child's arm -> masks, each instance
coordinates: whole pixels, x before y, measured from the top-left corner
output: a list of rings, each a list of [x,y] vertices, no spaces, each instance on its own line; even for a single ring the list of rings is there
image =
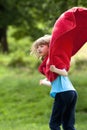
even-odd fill
[[[51,86],[51,82],[47,80],[47,78],[40,80],[40,85],[42,85]]]
[[[59,69],[54,66],[55,65],[51,65],[50,67],[50,71],[54,72],[55,73],[60,75],[67,76],[68,74],[66,70],[64,69]]]

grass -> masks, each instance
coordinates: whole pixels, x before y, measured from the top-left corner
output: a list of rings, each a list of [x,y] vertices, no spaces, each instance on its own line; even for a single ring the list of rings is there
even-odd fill
[[[3,66],[1,66],[0,73],[0,130],[49,130],[48,124],[51,112],[51,111],[53,100],[49,95],[50,89],[49,87],[39,86],[38,82],[44,76],[42,76],[36,72],[32,74],[25,68],[17,68],[13,69],[11,68],[7,68]],[[70,75],[70,79],[71,79],[78,92],[79,98],[78,96],[78,101],[76,111],[76,128],[80,130],[85,130],[87,127],[87,103],[86,99],[87,87],[86,88],[87,81],[85,77],[86,77],[87,73],[86,71],[84,72],[81,71],[81,73],[75,72],[74,73]],[[77,75],[76,77],[74,76]]]
[[[0,102],[0,130],[49,130],[49,126],[48,125],[51,112],[52,108],[53,99],[49,96],[50,88],[48,87],[40,86],[38,83],[41,78],[43,78],[43,76],[38,73],[35,69],[30,71],[29,66],[31,69],[35,67],[34,64],[27,66],[23,67],[17,66],[19,67],[13,67],[9,66],[8,68],[8,63],[10,63],[11,59],[14,61],[14,58],[18,56],[18,52],[14,54],[4,55],[0,54]],[[71,71],[69,75],[70,78],[78,93],[78,100],[76,110],[76,126],[77,130],[86,130],[87,128],[87,80],[87,72],[86,65],[85,63],[83,68],[83,63],[79,68],[79,64],[76,65],[78,66],[72,66]],[[74,62],[82,56],[85,60],[86,58],[86,54],[85,56],[86,51],[86,47],[85,46],[85,51],[81,50],[85,53],[78,53],[80,54],[74,57]],[[33,61],[31,57],[32,62],[34,62],[35,58]],[[14,43],[15,47],[17,46]],[[26,55],[25,58],[27,57],[28,60],[28,58]],[[72,60],[73,62],[73,57]]]

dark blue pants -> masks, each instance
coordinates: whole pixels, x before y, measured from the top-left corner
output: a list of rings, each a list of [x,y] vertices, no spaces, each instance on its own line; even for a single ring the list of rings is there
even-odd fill
[[[63,129],[66,130],[75,130],[74,126],[75,122],[75,107],[77,98],[77,94],[76,91],[67,91],[65,92],[57,93],[54,101],[52,113],[49,125],[51,130],[60,130],[60,125],[62,125]]]

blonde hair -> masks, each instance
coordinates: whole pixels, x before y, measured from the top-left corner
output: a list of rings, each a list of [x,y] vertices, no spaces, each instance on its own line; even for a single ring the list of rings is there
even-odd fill
[[[40,45],[48,45],[48,47],[50,42],[51,36],[52,35],[44,35],[44,36],[37,39],[33,44],[31,48],[31,53],[29,54],[34,54],[35,56],[39,58],[39,56],[37,52],[37,47]]]

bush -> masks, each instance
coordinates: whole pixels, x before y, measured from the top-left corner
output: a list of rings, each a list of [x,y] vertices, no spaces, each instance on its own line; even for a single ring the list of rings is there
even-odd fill
[[[75,66],[76,70],[78,70],[87,69],[87,59],[78,59],[77,61],[76,59]]]
[[[9,61],[8,66],[13,67],[24,67],[29,65],[31,63],[28,61],[26,61],[24,57],[25,57],[24,54],[18,51],[19,52],[14,53],[11,58],[10,63]]]

